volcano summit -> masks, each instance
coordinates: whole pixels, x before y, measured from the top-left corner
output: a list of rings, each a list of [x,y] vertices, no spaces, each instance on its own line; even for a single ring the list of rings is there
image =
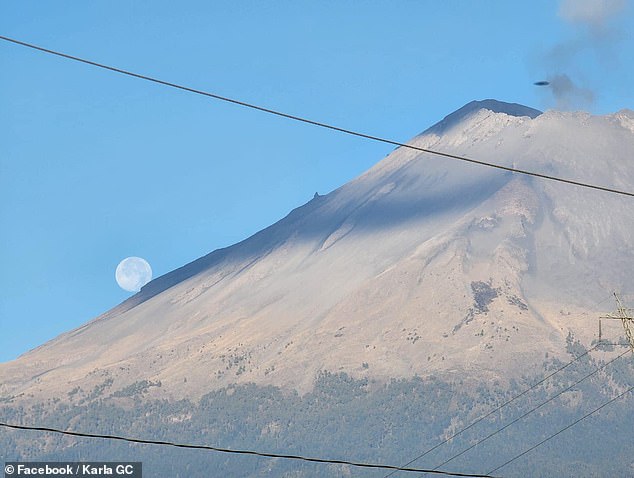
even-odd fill
[[[593,305],[614,289],[632,293],[630,273],[634,268],[634,216],[628,199],[398,148],[366,173],[329,194],[316,197],[275,224],[236,245],[213,252],[146,285],[141,292],[105,314],[0,367],[2,395],[40,398],[60,395],[77,386],[86,391],[110,378],[112,392],[142,380],[162,383],[161,395],[193,397],[232,383],[254,382],[308,390],[320,370],[381,379],[439,374],[464,374],[470,377],[508,379],[522,375],[540,365],[545,356],[563,356],[569,332],[589,344],[596,330]],[[629,110],[606,116],[551,111],[544,113],[523,106],[490,100],[471,102],[412,140],[412,145],[587,182],[624,187],[634,184],[634,114]]]
[[[162,425],[148,424],[141,411],[130,420],[155,433],[172,423],[197,429],[196,409],[241,395],[246,401],[274,390],[287,398],[268,399],[269,408],[256,408],[263,423],[244,432],[247,442],[270,439],[286,429],[287,448],[312,438],[295,430],[305,417],[282,419],[269,416],[271,404],[294,400],[321,418],[323,403],[344,403],[333,395],[332,376],[341,378],[355,398],[388,404],[381,411],[386,417],[402,396],[409,401],[394,416],[407,416],[416,430],[396,431],[390,423],[377,424],[376,434],[347,451],[400,460],[418,439],[420,427],[436,438],[446,437],[494,396],[500,398],[596,344],[598,315],[606,309],[612,289],[632,295],[634,216],[630,198],[480,166],[400,147],[358,178],[295,209],[278,222],[235,245],[218,250],[150,282],[139,293],[96,319],[0,366],[0,400],[23,419],[28,408],[40,404],[70,421],[109,404],[142,410],[151,403],[190,403],[182,411],[161,413]],[[626,190],[634,190],[634,112],[627,110],[604,116],[554,111],[542,112],[520,105],[488,100],[471,102],[411,140],[411,145],[544,174]],[[607,372],[587,391],[565,396],[565,415],[582,410],[588,397],[609,397],[622,390],[634,371],[629,363],[616,372]],[[601,458],[619,473],[631,466],[617,448]],[[358,419],[363,430],[375,429],[371,409],[365,417],[333,425],[337,431]],[[617,356],[614,347],[594,350],[591,365]],[[206,427],[207,437],[223,440],[224,423]],[[623,331],[615,324],[603,335],[616,343]],[[386,390],[386,401],[371,398],[372,390]],[[522,443],[533,435],[519,435],[504,444]],[[426,398],[408,396],[421,386]],[[548,415],[547,424],[558,422],[562,415]],[[393,389],[413,383],[409,392]],[[416,424],[423,414],[428,425]],[[553,471],[544,459],[542,470]]]

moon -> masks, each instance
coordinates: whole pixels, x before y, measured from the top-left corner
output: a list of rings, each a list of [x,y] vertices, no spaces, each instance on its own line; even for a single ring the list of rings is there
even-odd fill
[[[131,292],[137,292],[152,279],[152,270],[149,264],[145,259],[138,257],[127,257],[120,262],[116,268],[115,277],[118,284],[122,289]]]

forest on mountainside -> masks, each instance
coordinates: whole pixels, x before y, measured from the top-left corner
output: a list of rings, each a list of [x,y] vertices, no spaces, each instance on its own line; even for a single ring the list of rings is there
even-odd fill
[[[30,406],[14,405],[6,396],[0,406],[0,414],[5,422],[166,441],[362,462],[401,465],[454,434],[566,364],[552,359],[545,361],[543,372],[510,384],[472,382],[448,377],[431,377],[394,380],[384,384],[352,379],[344,374],[324,372],[317,377],[314,389],[308,394],[251,384],[228,387],[208,393],[199,402],[144,399],[148,387],[160,387],[160,383],[146,382],[130,388],[127,394],[108,394],[108,383],[88,392],[72,390],[72,401],[52,399],[48,403]],[[448,464],[441,469],[464,472],[485,473],[570,424],[634,384],[634,364],[629,353],[577,384],[573,385],[606,363],[587,355],[411,466],[431,469],[571,386],[570,390]],[[5,460],[111,461],[116,460],[142,461],[147,476],[281,476],[285,477],[342,476],[383,476],[387,473],[342,465],[328,465],[150,445],[141,445],[90,438],[78,438],[46,433],[3,429],[0,433],[0,444]],[[496,473],[502,476],[631,476],[634,472],[634,459],[626,443],[634,442],[634,396],[629,394]],[[569,339],[568,350],[573,358],[587,351],[579,343]]]

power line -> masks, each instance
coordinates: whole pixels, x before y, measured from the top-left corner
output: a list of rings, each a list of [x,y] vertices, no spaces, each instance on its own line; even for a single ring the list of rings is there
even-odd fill
[[[488,472],[489,474],[494,472],[506,466],[517,459],[523,456],[555,437],[587,418],[596,413],[608,405],[621,398],[634,389],[634,385],[624,392],[605,403],[572,423],[545,439],[521,453],[503,464]]]
[[[466,427],[460,430],[419,455],[402,466],[406,467],[417,461],[458,436],[465,432],[511,403],[520,398],[552,377],[565,369],[602,345],[606,345],[608,344],[599,343],[574,359],[537,382],[527,389],[503,403],[499,406],[476,420]],[[394,471],[384,477],[387,478],[393,475],[397,471]]]
[[[228,97],[156,78],[96,62],[4,36],[0,36],[0,39],[9,42],[42,52],[132,77],[215,99],[269,114],[354,136],[366,139],[461,161],[520,174],[606,192],[627,196],[634,197],[634,192],[626,191],[573,180],[516,168],[425,148],[412,145],[373,135],[367,134],[302,117]]]
[[[408,466],[423,457],[470,429],[479,423],[500,410],[504,407],[516,400],[535,388],[540,385],[559,372],[563,370],[588,354],[599,346],[599,343],[562,367],[558,369],[530,387],[479,418],[466,427],[460,430],[419,455],[404,465],[402,466]],[[391,476],[395,473],[395,471],[383,477],[386,478]]]
[[[39,431],[86,438],[98,438],[102,439],[123,441],[133,443],[167,446],[181,448],[205,450],[233,454],[247,455],[270,458],[279,458],[319,463],[346,465],[364,468],[397,470],[402,471],[420,473],[431,473],[439,475],[460,477],[477,478],[495,478],[488,474],[474,474],[424,469],[399,467],[395,466],[333,459],[325,459],[295,455],[268,453],[246,450],[229,449],[203,445],[184,444],[166,441],[162,441],[125,437],[117,435],[108,435],[78,432],[45,427],[30,426],[5,423],[0,422],[0,427],[22,430]]]
[[[631,351],[629,349],[597,368],[592,372],[576,382],[564,389],[558,393],[507,424],[457,454],[448,459],[434,468],[436,470],[457,458],[467,452],[511,426],[540,408],[557,398],[561,395],[600,371],[629,352]]]

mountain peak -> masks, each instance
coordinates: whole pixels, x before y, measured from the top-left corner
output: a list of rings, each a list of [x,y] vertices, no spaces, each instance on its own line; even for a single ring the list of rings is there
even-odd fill
[[[539,110],[515,103],[509,103],[491,99],[475,100],[468,103],[459,109],[448,115],[443,119],[424,132],[429,133],[441,134],[470,116],[483,109],[488,110],[494,113],[503,113],[510,116],[522,117],[525,116],[534,119],[543,113]]]
[[[511,380],[542,366],[544,354],[564,360],[568,331],[585,344],[595,340],[596,321],[570,319],[593,313],[606,289],[631,291],[628,273],[634,266],[631,238],[634,234],[631,206],[617,197],[529,179],[514,174],[443,159],[407,148],[397,148],[369,171],[332,192],[318,196],[274,224],[239,243],[214,252],[150,282],[135,296],[94,320],[51,341],[11,363],[0,364],[0,396],[42,401],[58,396],[77,401],[67,390],[82,387],[81,400],[90,401],[102,393],[116,398],[161,382],[144,396],[192,398],[241,382],[310,390],[321,372],[345,373],[353,377],[388,382],[393,378],[448,376]],[[634,180],[630,160],[634,155],[631,114],[586,117],[579,113],[549,112],[532,121],[540,112],[524,106],[488,100],[469,103],[437,124],[436,131],[416,143],[435,150],[490,161],[500,165],[627,188]]]

